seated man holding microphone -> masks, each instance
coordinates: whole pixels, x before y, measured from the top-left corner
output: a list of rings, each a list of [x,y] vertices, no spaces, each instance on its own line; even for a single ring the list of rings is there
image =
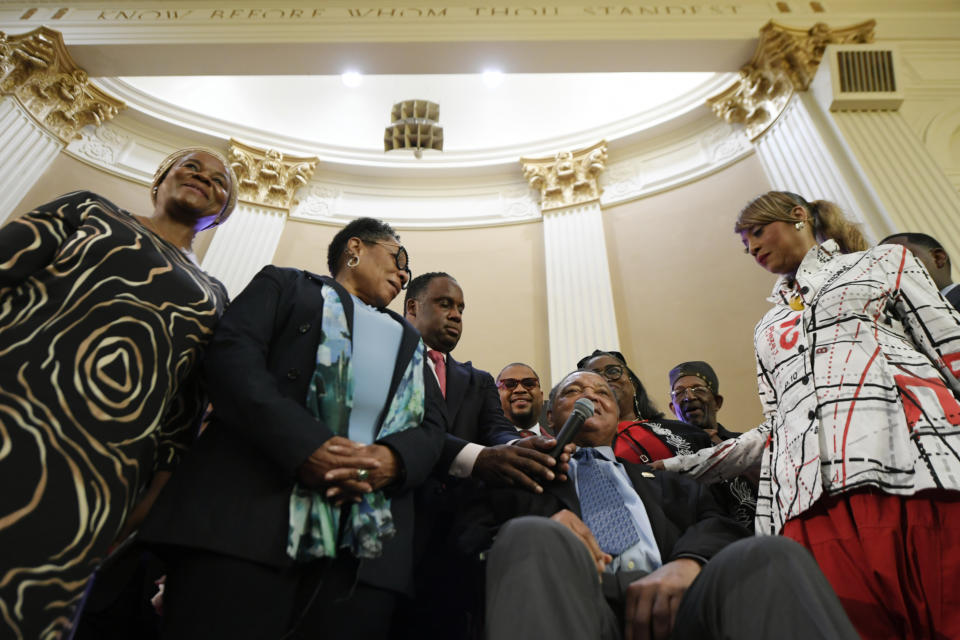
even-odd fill
[[[562,445],[567,422],[583,422],[573,441],[580,447],[570,463],[569,481],[548,483],[543,494],[507,489],[492,489],[467,511],[458,528],[461,550],[472,553],[485,549],[496,538],[487,555],[486,620],[488,637],[500,639],[536,637],[616,638],[720,638],[790,637],[857,638],[832,590],[807,552],[793,542],[777,537],[753,537],[724,514],[704,487],[674,474],[615,460],[611,446],[617,428],[618,406],[612,390],[602,377],[590,371],[576,371],[566,376],[558,386],[549,421]]]

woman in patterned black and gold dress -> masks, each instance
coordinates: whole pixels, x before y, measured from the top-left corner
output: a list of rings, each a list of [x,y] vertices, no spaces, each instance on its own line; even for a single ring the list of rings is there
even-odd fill
[[[196,231],[221,223],[231,213],[237,198],[236,180],[225,159],[215,151],[191,147],[172,154],[158,168],[152,188],[153,216],[132,215],[92,192],[69,193],[0,228],[0,638],[57,638],[67,627],[88,579],[120,532],[134,528],[149,494],[157,493],[183,448],[191,443],[202,408],[197,362],[228,301],[224,286],[201,270],[189,248]]]

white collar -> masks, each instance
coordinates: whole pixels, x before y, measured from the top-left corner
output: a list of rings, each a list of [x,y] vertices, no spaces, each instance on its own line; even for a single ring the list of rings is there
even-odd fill
[[[811,248],[805,256],[797,270],[795,278],[785,275],[779,277],[774,286],[768,301],[784,305],[789,305],[789,299],[796,295],[796,286],[791,286],[791,279],[800,287],[808,287],[808,291],[803,297],[808,299],[819,289],[823,279],[828,276],[823,271],[823,266],[841,253],[839,246],[836,241],[830,239]]]
[[[605,459],[612,462],[616,462],[616,457],[613,450],[614,449],[610,446],[605,445],[603,446],[592,447],[596,450],[595,451],[602,455]]]

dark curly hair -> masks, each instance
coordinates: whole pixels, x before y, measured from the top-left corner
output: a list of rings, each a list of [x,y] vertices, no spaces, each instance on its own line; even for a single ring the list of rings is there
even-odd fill
[[[399,242],[400,238],[390,225],[384,221],[368,217],[364,217],[353,220],[349,223],[334,236],[327,249],[327,264],[330,274],[335,277],[343,265],[346,245],[350,238],[357,237],[367,244],[371,244],[380,240],[389,239]]]
[[[577,368],[583,370],[587,362],[598,356],[609,356],[621,362],[636,390],[633,400],[633,406],[639,420],[658,420],[663,419],[665,414],[657,408],[649,396],[644,386],[627,364],[624,355],[618,351],[612,351],[594,350],[593,353],[580,359],[577,364]]]

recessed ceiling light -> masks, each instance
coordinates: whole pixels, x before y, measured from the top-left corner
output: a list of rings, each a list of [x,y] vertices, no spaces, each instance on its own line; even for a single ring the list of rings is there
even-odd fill
[[[485,85],[489,88],[494,88],[498,86],[503,82],[504,74],[502,71],[493,69],[483,71],[482,78]]]
[[[363,77],[361,73],[356,71],[346,71],[341,75],[341,79],[344,85],[350,88],[355,88],[360,86],[363,81]]]

